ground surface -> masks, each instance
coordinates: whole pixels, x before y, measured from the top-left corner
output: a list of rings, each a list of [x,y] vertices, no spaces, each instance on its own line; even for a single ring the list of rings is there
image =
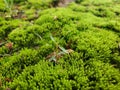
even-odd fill
[[[53,0],[14,0],[14,2],[6,2],[0,0],[0,90],[120,90],[120,0],[77,0],[74,2],[67,4],[63,2],[61,6],[57,1]]]

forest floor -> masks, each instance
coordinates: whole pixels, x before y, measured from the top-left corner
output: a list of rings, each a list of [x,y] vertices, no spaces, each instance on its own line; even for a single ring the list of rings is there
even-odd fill
[[[62,0],[59,3],[55,0],[0,0],[0,90],[120,90],[120,0],[76,0],[75,2]]]

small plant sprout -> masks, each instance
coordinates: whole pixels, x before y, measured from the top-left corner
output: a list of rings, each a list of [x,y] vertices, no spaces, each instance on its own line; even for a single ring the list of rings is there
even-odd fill
[[[74,51],[71,49],[67,49],[67,50],[59,45],[57,43],[53,37],[54,36],[50,35],[51,40],[57,45],[55,46],[59,48],[56,48],[60,50],[57,50],[48,55],[46,58],[47,59],[51,62],[52,61],[57,62],[57,60],[59,60],[64,54],[68,54]],[[57,51],[58,51],[58,52],[57,53]]]
[[[34,32],[34,34],[38,37],[40,37],[38,38],[42,40],[42,38],[38,33]]]
[[[4,2],[6,6],[7,10],[8,8],[9,15],[6,17],[11,17],[12,13],[13,4],[13,0],[4,0]]]

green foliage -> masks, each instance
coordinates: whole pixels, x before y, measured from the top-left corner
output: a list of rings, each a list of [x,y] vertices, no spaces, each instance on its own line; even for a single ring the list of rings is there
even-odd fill
[[[20,4],[19,3],[27,1],[28,0],[14,0],[14,3]]]
[[[109,9],[102,6],[103,7],[99,6],[101,7],[94,9],[96,10],[91,11],[93,10],[90,11],[95,15],[99,17],[111,17],[115,16],[115,13],[109,10]]]
[[[5,10],[4,6],[5,7],[4,1],[2,0],[0,2],[0,11],[4,11]]]
[[[4,0],[5,5],[8,11],[10,16],[8,17],[11,17],[12,13],[13,3],[14,5],[14,0]]]
[[[6,38],[11,31],[18,27],[22,26],[23,25],[24,27],[24,22],[23,22],[19,20],[11,20],[13,21],[9,20],[9,21],[4,20],[0,20],[1,21],[0,24],[1,25],[0,32],[0,37],[1,35],[0,39],[5,38]]]
[[[36,65],[34,64],[38,63],[39,60],[37,51],[30,49],[22,49],[19,53],[15,53],[14,56],[8,57],[10,58],[5,58],[4,61],[5,62],[1,64],[2,66],[0,70],[3,77],[1,78],[3,78],[3,82],[4,84],[10,82],[5,79],[8,78],[12,80],[16,77],[19,76],[19,75],[23,70],[24,69],[29,66]]]
[[[104,5],[108,5],[114,2],[114,0],[103,0],[105,1],[97,0],[82,0],[84,1],[80,4],[87,5],[97,5],[95,6]]]
[[[80,3],[84,1],[85,0],[75,0],[76,3]]]
[[[43,14],[42,17],[38,18],[36,22],[36,23],[40,25],[44,25],[46,29],[47,28],[50,30],[60,30],[64,25],[69,24],[75,23],[76,20],[79,19],[78,15],[74,16],[74,14],[78,14],[73,12],[69,9],[65,9],[59,8],[60,9],[55,9],[58,11],[54,11],[47,14],[44,14],[44,13],[48,12],[46,11],[43,12],[44,16]]]
[[[8,55],[9,51],[8,48],[5,47],[5,46],[1,46],[3,47],[0,47],[0,57],[5,57],[10,55]]]
[[[97,0],[76,0],[76,2],[72,3],[65,7],[48,8],[53,7],[53,3],[58,2],[58,0],[14,0],[14,6],[13,11],[15,10],[15,15],[13,13],[12,18],[6,18],[7,11],[2,12],[3,8],[0,7],[0,66],[0,90],[10,90],[8,89],[15,90],[119,90],[120,88],[120,33],[119,35],[120,29],[120,25],[119,21],[120,17],[120,5],[118,0],[103,0],[105,1]],[[4,2],[0,1],[0,5],[4,4]]]
[[[87,7],[83,6],[84,5],[79,5],[75,3],[72,3],[67,7],[74,11],[79,12],[86,12],[87,11]]]
[[[26,10],[25,15],[26,15],[28,20],[33,20],[33,19],[38,17],[35,10],[33,9],[28,9],[30,10]]]
[[[94,59],[89,61],[84,64],[77,53],[73,53],[72,56],[75,58],[72,58],[68,56],[66,56],[63,60],[67,59],[66,62],[59,62],[62,64],[60,64],[55,67],[51,64],[47,62],[43,61],[40,61],[37,65],[26,68],[20,76],[13,81],[13,83],[10,83],[11,90],[12,89],[21,89],[21,88],[25,90],[30,89],[36,90],[37,89],[59,89],[57,90],[65,89],[69,89],[71,90],[76,89],[74,90],[81,89],[109,89],[113,88],[116,89],[120,88],[119,85],[120,76],[119,71],[114,68],[108,64],[106,62],[106,64],[100,61]],[[62,61],[62,59],[60,60]]]
[[[28,4],[29,2],[31,6],[29,7],[33,6],[31,7],[38,9],[40,8],[43,9],[47,8],[51,6],[52,0],[28,0]]]
[[[74,12],[71,10],[69,9],[60,8],[56,9],[49,9],[52,11],[50,12],[47,10],[43,11],[41,14],[42,16],[41,17],[37,19],[35,23],[42,26],[46,31],[46,29],[50,31],[48,32],[51,32],[55,35],[53,36],[57,36],[57,35],[61,37],[62,32],[65,32],[66,33],[76,29],[77,32],[77,30],[82,31],[88,29],[88,27],[90,28],[92,24],[91,21],[92,20],[96,20],[97,18],[91,14],[87,13],[87,14],[82,13],[78,13]],[[89,18],[90,17],[92,18]]]
[[[10,33],[8,37],[10,41],[12,41],[17,47],[20,46],[20,47],[25,46],[29,46],[33,44],[33,46],[35,42],[36,43],[35,39],[38,37],[34,34],[34,29],[38,28],[35,26],[30,26],[32,27],[28,27],[31,29],[24,30],[24,28],[18,28],[14,30]],[[32,31],[32,29],[33,29],[33,30]],[[37,33],[37,32],[36,31],[36,33]],[[37,38],[37,40],[38,40],[38,39]]]
[[[115,32],[120,32],[120,23],[118,21],[114,21],[112,20],[108,22],[107,22],[99,27],[103,28],[114,31]]]
[[[81,85],[85,83],[86,83],[87,79],[84,75],[84,72],[79,70],[81,69],[82,71],[83,65],[79,66],[81,67],[76,68],[73,66],[71,66],[71,69],[69,65],[68,67],[70,68],[64,68],[60,65],[59,65],[55,67],[50,64],[49,66],[48,62],[43,61],[39,62],[39,63],[39,64],[33,67],[30,67],[25,70],[20,77],[13,82],[15,83],[13,83],[9,86],[13,89],[19,88],[19,89],[21,88],[26,89],[30,89],[30,88],[34,90],[37,89],[60,89],[58,90],[65,89],[70,89],[72,90],[72,88],[79,88],[79,85],[77,85],[77,78],[82,79],[83,77],[82,83],[81,81]],[[24,81],[25,83],[27,78],[29,83],[30,82],[31,84],[30,85],[26,83],[25,85]],[[75,65],[75,61],[69,60],[74,63]],[[82,64],[82,60],[81,62],[78,64]],[[68,65],[70,64],[65,63]],[[19,87],[18,85],[19,83]],[[80,76],[82,77],[79,77]]]
[[[76,42],[76,50],[84,55],[83,56],[84,59],[95,58],[99,57],[99,58],[103,59],[110,58],[107,60],[110,60],[111,53],[113,49],[117,48],[117,42],[116,44],[117,37],[114,33],[113,35],[113,32],[110,32],[103,30],[99,31],[93,31],[95,32],[91,31],[87,31],[82,33],[78,36],[80,39],[78,39],[75,37],[71,40],[74,42]],[[74,46],[75,48],[75,45],[71,45]],[[107,38],[106,36],[107,34]]]
[[[120,75],[119,70],[117,70],[107,63],[104,63],[100,61],[94,59],[89,61],[88,60],[86,67],[85,66],[85,71],[89,79],[89,83],[88,81],[90,88],[88,89],[95,89],[93,90],[100,89],[107,89],[105,90],[109,89],[111,90],[115,89],[119,89],[120,88],[119,84],[120,85],[119,81],[120,79]]]

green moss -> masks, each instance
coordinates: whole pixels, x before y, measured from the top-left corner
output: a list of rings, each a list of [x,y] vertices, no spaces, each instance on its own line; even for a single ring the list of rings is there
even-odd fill
[[[82,5],[79,5],[75,3],[71,3],[68,7],[69,8],[73,10],[73,11],[80,12],[86,12],[88,8]]]
[[[34,9],[29,9],[28,11],[27,9],[25,13],[24,13],[26,17],[26,20],[33,20],[37,18],[38,18],[38,11],[37,11]]]
[[[99,59],[108,60],[106,59],[110,60],[110,58],[112,50],[113,49],[117,48],[117,42],[116,42],[118,38],[117,35],[113,34],[113,32],[105,31],[106,30],[103,30],[99,31],[93,31],[95,32],[91,31],[87,31],[82,33],[78,36],[78,38],[76,37],[72,39],[75,43],[76,41],[76,50],[81,53],[83,54],[83,59],[88,60],[90,58],[98,58],[99,56]],[[75,45],[72,45],[73,48],[75,48]],[[112,38],[113,37],[115,38]]]
[[[40,63],[35,66],[29,67],[24,70],[23,73],[10,84],[11,89],[34,89],[32,90],[41,89],[59,89],[57,90],[66,89],[71,89],[69,90],[78,89],[109,89],[113,88],[117,89],[119,88],[119,84],[120,76],[119,71],[115,69],[111,66],[100,61],[97,61],[94,59],[88,62],[86,62],[85,67],[83,62],[77,58],[73,58],[66,56],[67,57],[63,59],[69,59],[69,60],[65,62],[60,65],[58,65],[55,67],[50,64],[47,64],[49,63],[44,61],[38,62]],[[75,53],[73,56],[77,57]],[[62,67],[65,66],[64,68]]]
[[[0,3],[0,12],[5,10],[5,5],[3,1],[4,0],[1,0]]]
[[[5,57],[10,55],[8,55],[9,51],[8,48],[5,47],[5,46],[1,46],[3,47],[0,47],[0,57]]]
[[[51,6],[52,0],[44,0],[46,1],[41,0],[37,0],[33,1],[34,0],[28,0],[28,3],[30,3],[32,7],[37,9],[41,8],[42,9],[49,8]]]
[[[55,1],[53,0],[44,0],[46,1],[38,0],[27,0],[23,1],[15,0],[14,8],[16,12],[14,16],[14,12],[13,14],[14,17],[9,18],[9,19],[1,15],[8,14],[1,11],[4,10],[0,8],[1,12],[0,23],[0,89],[23,90],[65,90],[111,90],[120,90],[120,48],[119,50],[120,37],[119,30],[120,32],[119,13],[119,1],[109,0],[99,1],[101,0],[76,0],[77,4],[76,3],[72,3],[65,7],[60,7],[52,8]],[[50,61],[52,57],[53,61]],[[2,1],[0,4],[4,3]]]
[[[30,49],[23,49],[18,53],[20,54],[16,53],[15,52],[14,56],[8,57],[6,62],[2,63],[2,66],[0,70],[3,77],[2,77],[4,85],[6,82],[6,84],[10,81],[8,81],[4,78],[8,78],[12,80],[16,77],[20,75],[19,74],[23,71],[23,69],[29,66],[34,65],[39,61],[39,58],[37,56],[37,51]],[[5,60],[4,58],[3,60]]]
[[[63,68],[63,67],[59,65],[55,67],[51,66],[53,65],[48,65],[48,63],[43,61],[41,62],[39,62],[39,64],[33,67],[30,67],[25,70],[20,77],[13,82],[14,83],[9,86],[13,89],[20,88],[27,89],[31,88],[35,90],[36,89],[60,89],[58,90],[63,89],[71,89],[76,87],[77,88],[79,88],[79,86],[77,87],[77,78],[79,78],[79,79],[83,77],[84,78],[81,83],[81,85],[85,83],[86,83],[87,78],[84,76],[84,72],[83,71],[78,71],[81,69],[82,70],[83,66],[81,65],[81,67],[77,68],[71,67],[71,70],[70,67],[68,68],[69,70],[68,72],[67,68]],[[29,86],[27,83],[25,84],[23,83],[27,81],[26,80],[25,78],[28,78],[28,82],[32,83]],[[17,81],[20,80],[20,82]],[[19,85],[19,86],[17,85],[18,83]],[[82,65],[82,62],[80,62],[81,63]],[[75,73],[78,72],[80,73]],[[31,75],[33,76],[30,76]],[[79,77],[80,76],[82,77]]]
[[[119,89],[120,88],[119,85],[120,84],[119,81],[119,77],[120,73],[119,75],[119,70],[117,70],[111,66],[107,63],[102,63],[101,61],[97,61],[93,59],[94,60],[92,60],[89,62],[88,63],[85,68],[86,68],[85,71],[86,69],[86,73],[89,79],[89,83],[88,81],[90,88],[88,89],[109,89],[111,90],[117,88],[115,89]]]
[[[115,15],[116,14],[107,8],[102,6],[103,7],[99,7],[94,10],[92,10],[92,13],[97,16],[100,17],[114,17]]]
[[[97,0],[85,0],[80,4],[87,5],[93,5],[97,6],[101,5],[105,5],[105,6],[110,4],[114,2],[114,0],[103,0],[105,1]]]
[[[26,2],[28,0],[14,0],[14,3],[20,4],[22,2]]]
[[[20,20],[14,20],[10,21],[12,20],[7,21],[5,20],[1,20],[1,21],[0,25],[1,23],[0,34],[1,37],[0,38],[3,39],[7,37],[10,32],[16,28],[23,26],[22,27],[24,26],[24,22],[23,22]]]

